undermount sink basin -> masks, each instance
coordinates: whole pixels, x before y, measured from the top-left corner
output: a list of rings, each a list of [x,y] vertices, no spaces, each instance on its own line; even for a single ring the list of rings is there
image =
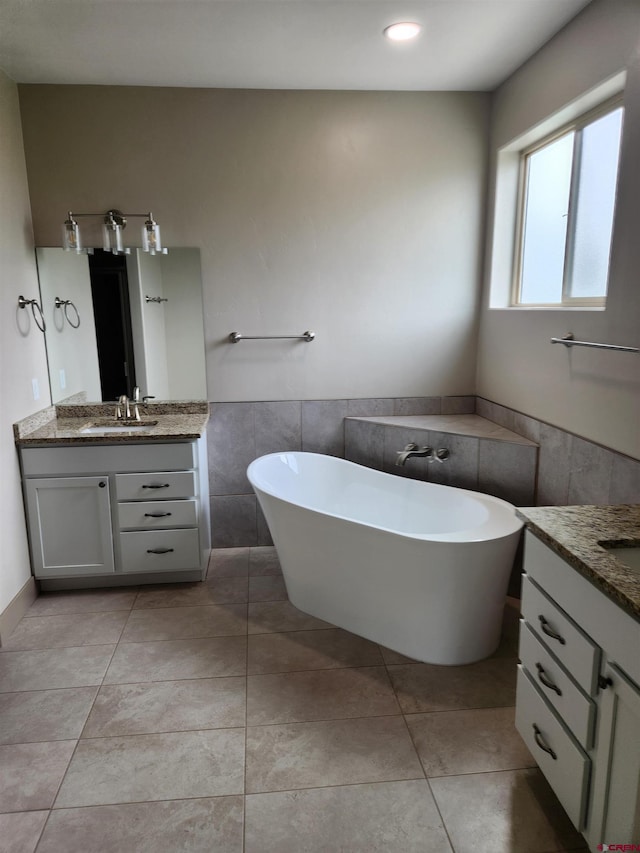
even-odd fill
[[[636,572],[640,572],[640,546],[631,546],[627,547],[623,546],[615,545],[610,546],[605,544],[604,547],[628,568]]]
[[[126,433],[143,430],[154,426],[159,422],[156,420],[143,420],[139,421],[128,421],[125,423],[121,422],[117,423],[113,421],[104,422],[98,421],[92,422],[83,427],[78,431],[82,434],[101,434]]]

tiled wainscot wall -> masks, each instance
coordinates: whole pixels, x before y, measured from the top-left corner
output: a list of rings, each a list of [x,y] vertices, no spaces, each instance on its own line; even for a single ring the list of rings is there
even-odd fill
[[[322,453],[339,457],[345,457],[345,417],[400,416],[422,414],[456,414],[473,413],[476,404],[474,396],[417,398],[219,403],[211,403],[211,417],[208,428],[208,447],[213,547],[272,545],[268,529],[246,476],[246,467],[257,457],[272,452],[299,450]]]
[[[487,492],[520,505],[611,504],[640,502],[640,462],[497,404],[471,396],[448,397],[223,403],[212,403],[208,439],[213,547],[271,545],[269,532],[245,473],[250,462],[266,453],[291,450],[318,452],[345,458],[392,473]],[[524,442],[497,440],[398,426],[384,422],[385,418],[421,415],[451,415],[475,413],[528,441]],[[451,456],[445,463],[427,463],[422,459],[409,459],[403,468],[395,466],[395,454],[409,442],[449,448]]]
[[[396,475],[488,493],[521,506],[530,506],[534,499],[538,448],[535,442],[473,414],[467,414],[462,416],[440,415],[382,418],[346,418],[345,423],[345,459]],[[397,466],[397,454],[410,443],[431,447],[435,453],[428,457],[409,457],[402,466]],[[448,458],[438,461],[435,451],[448,450]]]

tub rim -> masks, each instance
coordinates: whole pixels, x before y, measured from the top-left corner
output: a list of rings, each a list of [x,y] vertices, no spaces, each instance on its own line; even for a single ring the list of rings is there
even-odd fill
[[[489,518],[482,524],[444,533],[418,533],[398,530],[334,512],[328,512],[310,504],[289,499],[262,485],[255,482],[255,472],[265,460],[290,456],[301,457],[311,457],[332,460],[330,464],[336,463],[372,472],[382,478],[392,477],[396,475],[375,469],[338,457],[307,451],[280,451],[262,455],[251,462],[247,468],[247,477],[256,494],[260,491],[291,506],[298,507],[325,516],[404,538],[428,542],[466,544],[496,541],[520,533],[525,525],[516,515],[516,506],[507,501],[484,493],[458,487],[417,480],[411,481],[434,490],[463,493],[471,500],[486,506],[489,511]],[[499,520],[491,512],[491,506],[501,510]],[[498,524],[500,529],[495,529]]]

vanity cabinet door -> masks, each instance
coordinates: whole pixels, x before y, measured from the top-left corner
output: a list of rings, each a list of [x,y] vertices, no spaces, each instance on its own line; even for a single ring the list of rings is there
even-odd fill
[[[49,578],[112,573],[114,569],[109,483],[108,477],[103,476],[28,479],[25,483],[34,574],[38,578]]]
[[[598,757],[595,774],[592,807],[591,836],[592,843],[640,844],[640,689],[614,664],[608,664],[603,672],[609,684],[601,693],[598,735]]]

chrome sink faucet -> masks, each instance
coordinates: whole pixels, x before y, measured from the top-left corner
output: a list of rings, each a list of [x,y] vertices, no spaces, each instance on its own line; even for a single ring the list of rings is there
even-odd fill
[[[133,420],[140,421],[140,415],[137,402],[134,402],[133,411],[133,415],[132,415],[129,398],[125,395],[121,395],[118,399],[115,416],[117,420]]]
[[[118,399],[115,416],[117,420],[130,420],[131,418],[130,403],[129,398],[125,395],[121,395]]]
[[[418,447],[418,445],[414,443],[408,443],[403,451],[397,452],[396,466],[403,466],[408,458],[415,457],[427,457],[429,460],[433,455],[433,448],[428,446]]]

